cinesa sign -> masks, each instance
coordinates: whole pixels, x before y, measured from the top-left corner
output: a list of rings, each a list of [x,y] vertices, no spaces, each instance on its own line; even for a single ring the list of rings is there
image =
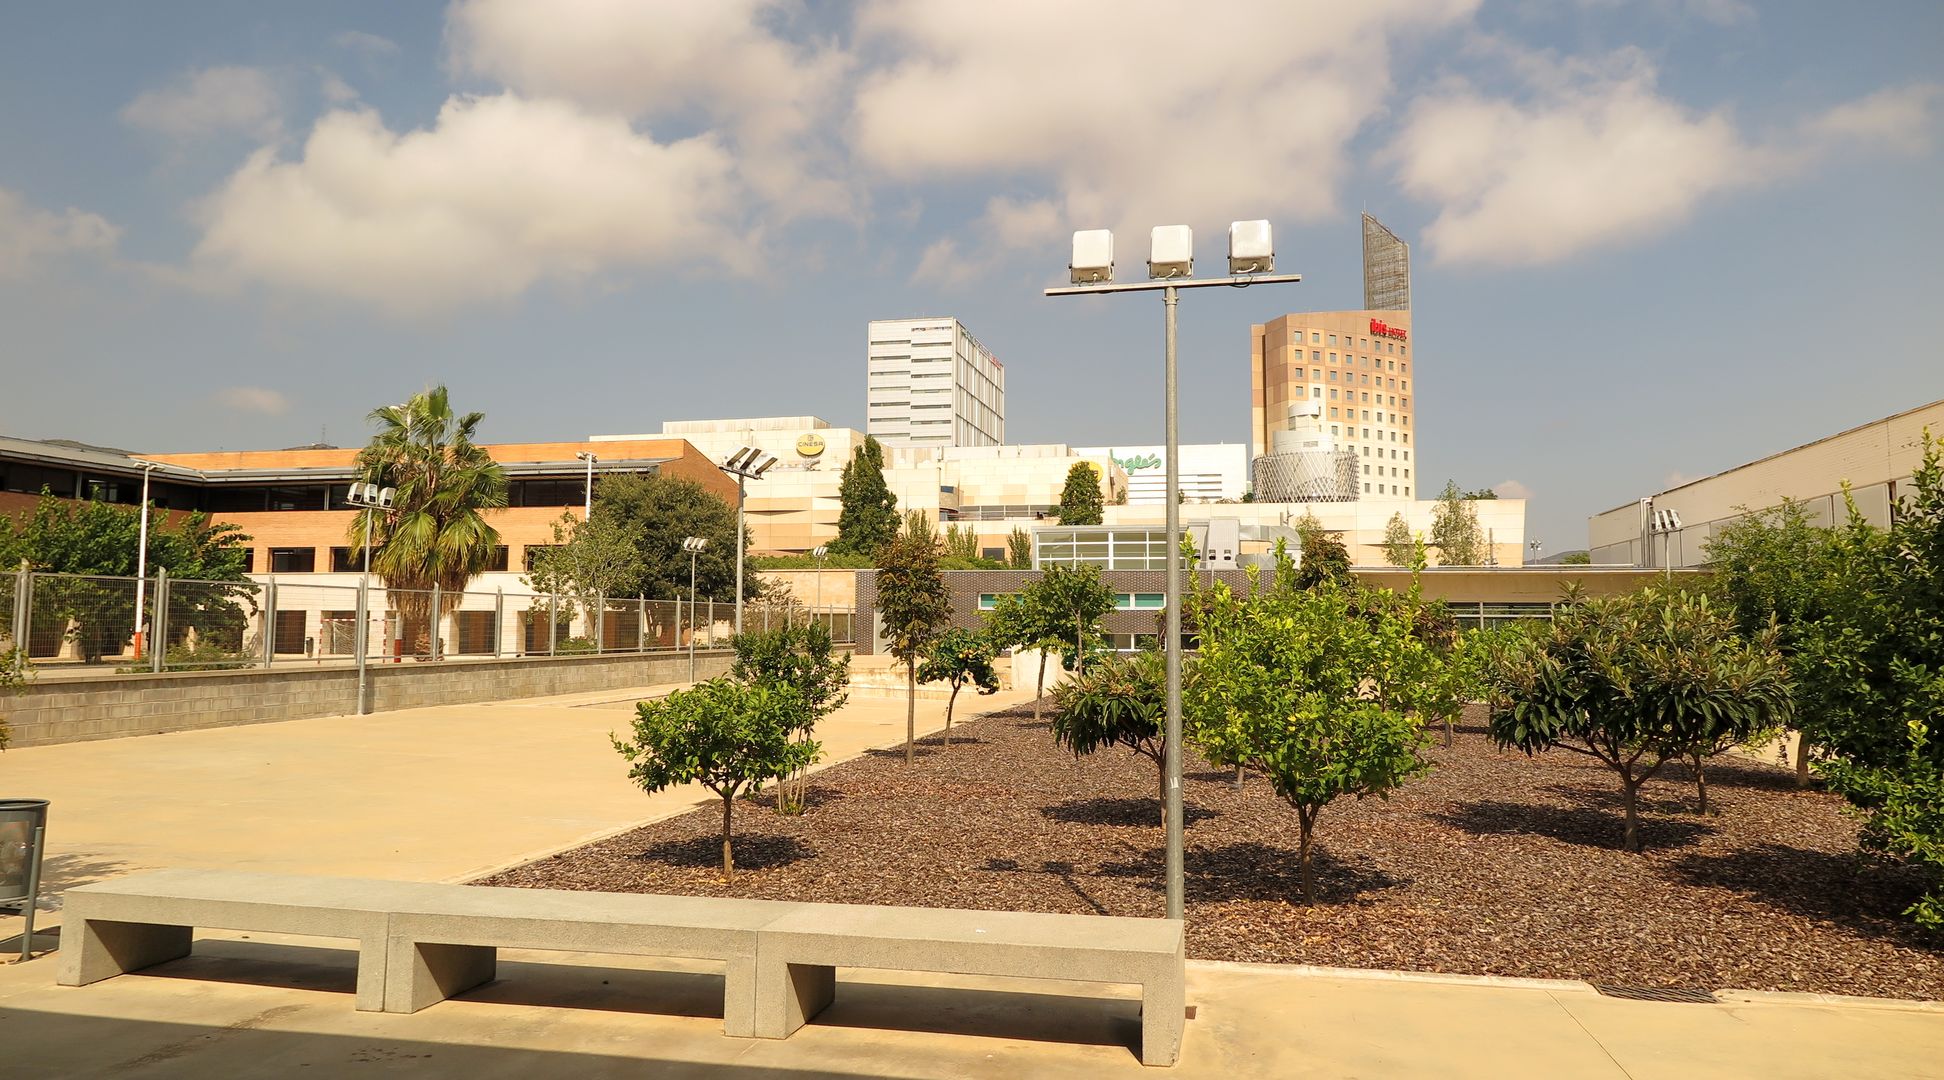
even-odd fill
[[[1401,341],[1408,340],[1408,330],[1391,326],[1380,320],[1372,319],[1369,323],[1369,332],[1374,336],[1389,337]]]

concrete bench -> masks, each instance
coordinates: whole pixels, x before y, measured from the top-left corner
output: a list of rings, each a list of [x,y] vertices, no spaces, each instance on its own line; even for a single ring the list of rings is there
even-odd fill
[[[386,952],[390,913],[417,891],[440,888],[412,883],[358,879],[301,877],[226,871],[163,870],[135,874],[109,881],[66,890],[57,982],[68,987],[84,985],[189,955],[194,928],[263,932],[354,939],[358,944],[356,1009],[381,1012],[385,1004]]]
[[[1177,1062],[1185,1021],[1183,925],[1180,921],[1052,914],[797,903],[763,928],[759,937],[756,1014],[758,1037],[786,1038],[831,1003],[835,994],[835,968],[847,967],[1138,984],[1142,994],[1142,1062],[1166,1067]]]

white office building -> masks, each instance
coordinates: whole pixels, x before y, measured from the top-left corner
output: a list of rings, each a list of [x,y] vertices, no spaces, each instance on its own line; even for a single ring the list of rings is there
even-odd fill
[[[1179,446],[1180,489],[1187,502],[1239,501],[1248,489],[1250,481],[1248,446],[1239,444],[1192,444]],[[1166,481],[1166,448],[1162,445],[1142,446],[1080,447],[1075,452],[1088,457],[1110,456],[1128,475],[1128,503],[1132,505],[1161,505],[1165,503]]]
[[[1004,445],[1004,367],[952,316],[893,320],[875,320],[869,323],[867,358],[867,432],[889,447],[960,447]]]

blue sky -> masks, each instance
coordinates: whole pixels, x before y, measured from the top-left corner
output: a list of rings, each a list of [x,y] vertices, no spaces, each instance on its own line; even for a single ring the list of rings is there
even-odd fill
[[[1586,514],[1944,394],[1939,150],[1944,8],[1934,3],[1750,5],[1733,0],[1391,0],[1369,3],[1173,4],[634,2],[471,0],[459,3],[9,5],[0,64],[0,432],[159,451],[361,442],[369,408],[442,381],[497,441],[655,430],[666,419],[805,413],[862,426],[864,327],[869,318],[956,313],[1007,363],[1011,440],[1149,444],[1159,437],[1160,303],[1148,297],[1048,301],[1072,228],[1116,228],[1123,273],[1138,274],[1149,224],[1193,224],[1204,273],[1219,264],[1226,221],[1266,216],[1276,224],[1279,268],[1306,275],[1299,287],[1191,293],[1182,303],[1183,438],[1242,442],[1248,433],[1248,325],[1289,311],[1359,307],[1357,210],[1367,208],[1413,244],[1421,476],[1530,494],[1529,532],[1555,551],[1584,545]]]

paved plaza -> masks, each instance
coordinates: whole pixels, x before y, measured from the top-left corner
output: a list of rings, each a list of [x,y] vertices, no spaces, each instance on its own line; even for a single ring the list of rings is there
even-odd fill
[[[1181,1065],[1167,1074],[1140,1067],[1135,990],[1043,981],[877,973],[848,977],[833,1008],[785,1042],[722,1037],[720,979],[705,963],[504,950],[498,981],[412,1016],[353,1012],[353,954],[328,941],[209,933],[190,958],[83,988],[55,988],[52,956],[0,968],[0,1077],[146,1077],[400,1075],[459,1078],[556,1076],[921,1077],[1525,1077],[1926,1077],[1944,1057],[1944,1008],[1755,993],[1715,1006],[1608,998],[1580,985],[1189,962],[1189,1021]],[[699,788],[643,796],[606,740],[626,724],[633,701],[662,687],[545,699],[435,708],[15,750],[0,757],[7,790],[51,798],[49,884],[52,891],[130,871],[171,866],[457,881],[714,801]],[[819,726],[831,762],[902,742],[904,702],[861,697]],[[960,702],[964,713],[1018,703],[1021,693]],[[943,702],[920,701],[921,730],[941,726]],[[43,948],[58,944],[58,912],[45,913]],[[0,950],[21,924],[0,920]]]

